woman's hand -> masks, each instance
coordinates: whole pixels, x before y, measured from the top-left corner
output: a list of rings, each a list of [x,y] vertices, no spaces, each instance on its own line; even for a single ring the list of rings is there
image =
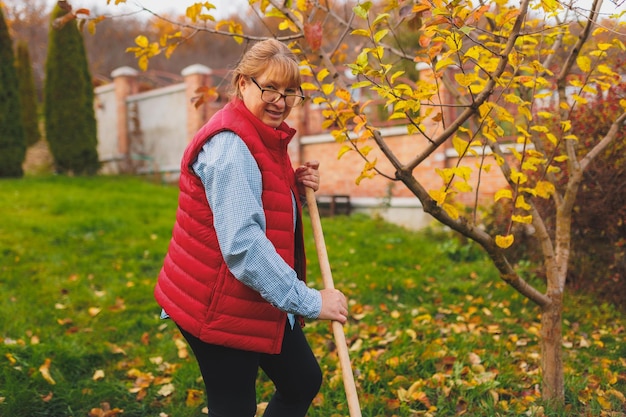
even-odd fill
[[[298,167],[295,171],[296,181],[306,187],[308,187],[316,191],[319,189],[320,180],[319,173],[319,161],[308,161],[303,165]]]
[[[348,307],[345,295],[340,291],[336,289],[324,289],[320,291],[322,298],[322,307],[318,319],[338,321],[342,324],[347,323],[348,311]]]

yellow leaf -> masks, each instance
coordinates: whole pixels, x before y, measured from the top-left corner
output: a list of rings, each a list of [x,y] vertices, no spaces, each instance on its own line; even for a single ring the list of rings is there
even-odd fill
[[[357,89],[365,87],[368,87],[372,85],[372,82],[368,80],[363,80],[365,81],[360,81],[353,84],[351,86],[352,89]]]
[[[192,389],[188,389],[187,391],[187,395],[185,403],[188,407],[195,407],[203,403],[204,401],[204,391],[200,390]]]
[[[389,31],[390,30],[384,29],[379,31],[375,34],[374,35],[374,39],[376,43],[380,42],[387,34]]]
[[[164,385],[159,389],[158,394],[165,397],[170,396],[175,390],[174,385],[171,383],[169,383]]]
[[[101,312],[101,308],[93,307],[92,307],[88,309],[88,312],[91,317],[95,317],[97,315]]]
[[[363,170],[361,174],[359,176],[355,181],[356,185],[360,185],[360,182],[364,179],[369,179],[373,178],[376,174],[376,172],[372,170]]]
[[[447,184],[451,181],[452,177],[454,174],[454,170],[451,168],[445,168],[441,169],[439,168],[435,168],[435,172],[442,178],[443,182]]]
[[[501,199],[504,198],[512,199],[512,194],[511,190],[507,189],[503,189],[498,191],[497,191],[494,197],[494,201],[496,202]]]
[[[462,139],[457,136],[452,137],[452,141],[454,148],[459,156],[460,156],[464,155],[469,146],[468,142]]]
[[[356,29],[351,32],[352,36],[353,35],[368,37],[369,39],[370,33],[370,32],[364,29]]]
[[[615,397],[624,404],[626,404],[626,396],[622,393],[614,389],[611,389],[607,391],[607,394],[609,394]]]
[[[550,142],[551,143],[554,145],[556,145],[558,143],[558,139],[551,133],[546,133],[546,136]]]
[[[327,68],[323,68],[317,75],[316,77],[319,82],[322,82],[330,73],[330,72]]]
[[[540,197],[544,198],[548,198],[556,191],[555,187],[551,182],[547,181],[540,181],[535,185],[536,194]]]
[[[51,359],[47,358],[46,358],[44,362],[39,368],[40,373],[47,382],[52,385],[55,385],[56,383],[52,377],[51,378],[50,371]]]
[[[445,59],[438,61],[435,68],[435,71],[439,71],[455,63],[451,58],[445,58]]]
[[[146,48],[148,45],[148,40],[145,36],[141,35],[140,35],[135,38],[135,42],[139,47]]]
[[[175,339],[174,341],[176,346],[178,350],[178,356],[180,359],[184,359],[188,357],[187,345],[186,344],[183,340],[179,339]]]
[[[138,66],[142,71],[146,71],[148,67],[148,59],[145,55],[138,58]]]
[[[467,182],[457,181],[453,184],[454,188],[461,192],[471,192],[473,189],[471,185],[470,186]]]
[[[338,98],[347,102],[348,102],[352,99],[351,98],[350,92],[344,89],[338,89],[335,94]]]
[[[505,236],[497,235],[495,238],[496,245],[501,248],[505,249],[509,247],[513,244],[514,240],[514,236],[513,234]]]
[[[558,1],[556,0],[541,0],[541,4],[543,8],[547,11],[553,11],[557,10],[561,7]]]
[[[483,47],[475,46],[473,46],[467,50],[464,55],[464,57],[469,58],[471,58],[477,61],[479,60],[482,50],[483,52]]]
[[[588,100],[585,98],[577,94],[572,94],[571,98],[579,104],[584,105],[588,103]]]
[[[597,401],[604,410],[611,410],[612,408],[611,401],[606,398],[601,396],[597,396],[596,399]]]
[[[520,195],[516,197],[515,206],[516,208],[520,208],[526,210],[530,210],[531,208],[531,206],[527,203],[526,202],[524,196]]]
[[[323,84],[322,87],[322,91],[324,94],[325,95],[329,95],[333,92],[334,88],[334,84]]]
[[[517,171],[513,171],[512,173],[511,171],[511,180],[516,183],[521,184],[523,184],[527,182],[528,177],[523,173]]]
[[[309,82],[306,82],[301,84],[301,88],[304,90],[316,90],[318,89],[316,85]]]
[[[459,213],[457,209],[452,205],[448,203],[445,203],[441,206],[444,210],[452,219],[457,220],[459,217]]]
[[[99,369],[95,371],[93,377],[92,375],[92,380],[96,381],[104,378],[105,376],[105,374],[103,370]]]
[[[446,199],[447,193],[443,191],[439,190],[429,190],[429,192],[428,192],[430,196],[438,205],[442,205]]]
[[[528,224],[532,223],[532,215],[523,216],[517,215],[513,215],[512,217],[512,221],[520,223]]]
[[[338,153],[337,159],[340,159],[344,154],[353,150],[353,148],[347,145],[343,145]]]

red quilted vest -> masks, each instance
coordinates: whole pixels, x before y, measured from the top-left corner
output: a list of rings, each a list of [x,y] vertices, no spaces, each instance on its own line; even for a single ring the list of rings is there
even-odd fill
[[[267,225],[266,235],[285,262],[295,269],[300,279],[305,280],[305,262],[300,213],[301,205],[287,146],[295,132],[284,123],[276,129],[267,126],[249,112],[240,100],[235,99],[212,117],[198,132],[187,147],[181,163],[179,204],[170,244],[155,290],[155,298],[173,320],[184,329],[205,342],[245,350],[274,354],[280,352],[287,315],[266,301],[257,292],[244,285],[231,274],[221,254],[213,224],[213,215],[206,199],[203,185],[191,167],[204,143],[218,132],[226,130],[232,131],[242,138],[259,166],[263,184],[262,199]],[[296,196],[298,217],[294,234],[291,192]]]

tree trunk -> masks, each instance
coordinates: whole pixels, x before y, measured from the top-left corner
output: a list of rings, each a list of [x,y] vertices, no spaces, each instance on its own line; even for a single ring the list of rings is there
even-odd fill
[[[542,394],[543,399],[547,401],[554,401],[562,404],[564,401],[564,375],[562,355],[562,313],[563,291],[553,291],[548,294],[552,302],[542,308],[541,327],[541,365],[543,377]]]

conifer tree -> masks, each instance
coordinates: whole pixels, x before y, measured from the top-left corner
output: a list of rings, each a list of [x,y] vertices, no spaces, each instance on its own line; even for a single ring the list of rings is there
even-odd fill
[[[59,28],[55,28],[54,22],[67,13],[57,5],[51,15],[48,51],[46,65],[45,100],[45,133],[55,164],[57,173],[86,174],[91,175],[97,173],[99,166],[97,147],[97,131],[94,107],[94,94],[83,38],[73,19]]]
[[[19,82],[19,87],[23,125],[25,138],[26,147],[30,147],[39,141],[41,137],[38,122],[38,109],[36,92],[32,66],[27,42],[23,41],[19,41],[17,45],[17,71]]]
[[[0,177],[23,177],[23,165],[26,149],[22,122],[18,82],[12,43],[2,9],[0,6]]]

